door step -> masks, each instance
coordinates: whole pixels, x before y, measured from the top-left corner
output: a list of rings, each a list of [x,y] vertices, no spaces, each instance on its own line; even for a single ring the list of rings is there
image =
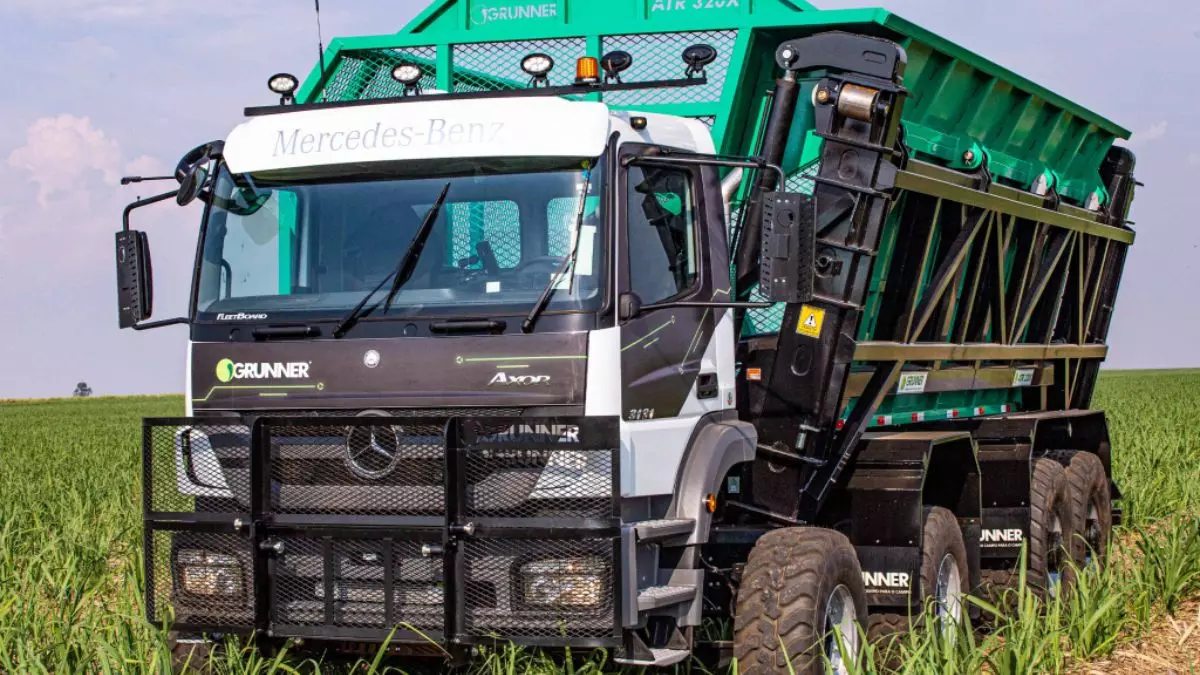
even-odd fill
[[[649,587],[638,592],[638,612],[643,612],[679,604],[691,601],[696,597],[696,587],[692,584],[687,585]]]
[[[691,519],[661,519],[638,522],[635,526],[638,541],[644,542],[657,541],[679,536],[686,536],[692,533],[695,527],[695,521]]]
[[[624,665],[660,667],[676,664],[686,659],[689,655],[689,651],[681,649],[651,648],[649,651],[652,659],[648,660],[637,660],[629,658],[619,657],[614,659],[616,663]]]

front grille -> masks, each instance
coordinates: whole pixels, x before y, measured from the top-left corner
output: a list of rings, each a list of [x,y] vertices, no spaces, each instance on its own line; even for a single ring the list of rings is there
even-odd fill
[[[444,512],[445,454],[444,426],[423,421],[414,424],[396,425],[320,425],[272,426],[270,434],[272,506],[277,513],[291,514],[304,513],[359,515],[387,514],[396,515],[438,515]]]

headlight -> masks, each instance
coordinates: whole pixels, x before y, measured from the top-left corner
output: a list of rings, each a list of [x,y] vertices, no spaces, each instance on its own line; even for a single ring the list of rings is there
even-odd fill
[[[604,592],[605,564],[597,558],[573,558],[571,559],[545,560],[528,563],[521,567],[521,575],[524,601],[526,605],[584,608],[600,606]]]
[[[235,556],[194,549],[184,549],[179,552],[176,561],[179,568],[179,576],[182,588],[188,594],[199,596],[241,596],[243,587],[241,564]]]

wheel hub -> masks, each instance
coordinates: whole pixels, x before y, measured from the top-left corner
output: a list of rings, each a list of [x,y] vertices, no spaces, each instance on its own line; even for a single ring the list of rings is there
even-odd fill
[[[955,626],[962,621],[962,575],[957,561],[953,554],[947,553],[939,563],[935,588],[935,597],[937,616],[939,624],[943,637],[952,637]]]
[[[860,650],[860,636],[857,627],[858,617],[851,593],[845,585],[837,585],[826,599],[824,632],[825,630],[824,650],[832,673],[836,675],[850,675],[850,662],[856,658]]]

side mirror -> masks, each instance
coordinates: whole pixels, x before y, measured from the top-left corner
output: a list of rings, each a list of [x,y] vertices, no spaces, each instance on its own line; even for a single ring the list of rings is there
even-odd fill
[[[779,192],[767,192],[762,195],[763,203],[761,237],[760,291],[768,302],[801,303],[811,301],[814,292],[815,228],[812,198],[802,194]]]
[[[116,256],[119,314],[119,325],[122,329],[131,327],[152,315],[152,267],[147,236],[144,232],[133,230],[123,230],[116,233]]]
[[[619,320],[624,321],[630,320],[638,316],[642,311],[642,300],[635,292],[625,292],[620,295],[618,303],[618,316]]]

